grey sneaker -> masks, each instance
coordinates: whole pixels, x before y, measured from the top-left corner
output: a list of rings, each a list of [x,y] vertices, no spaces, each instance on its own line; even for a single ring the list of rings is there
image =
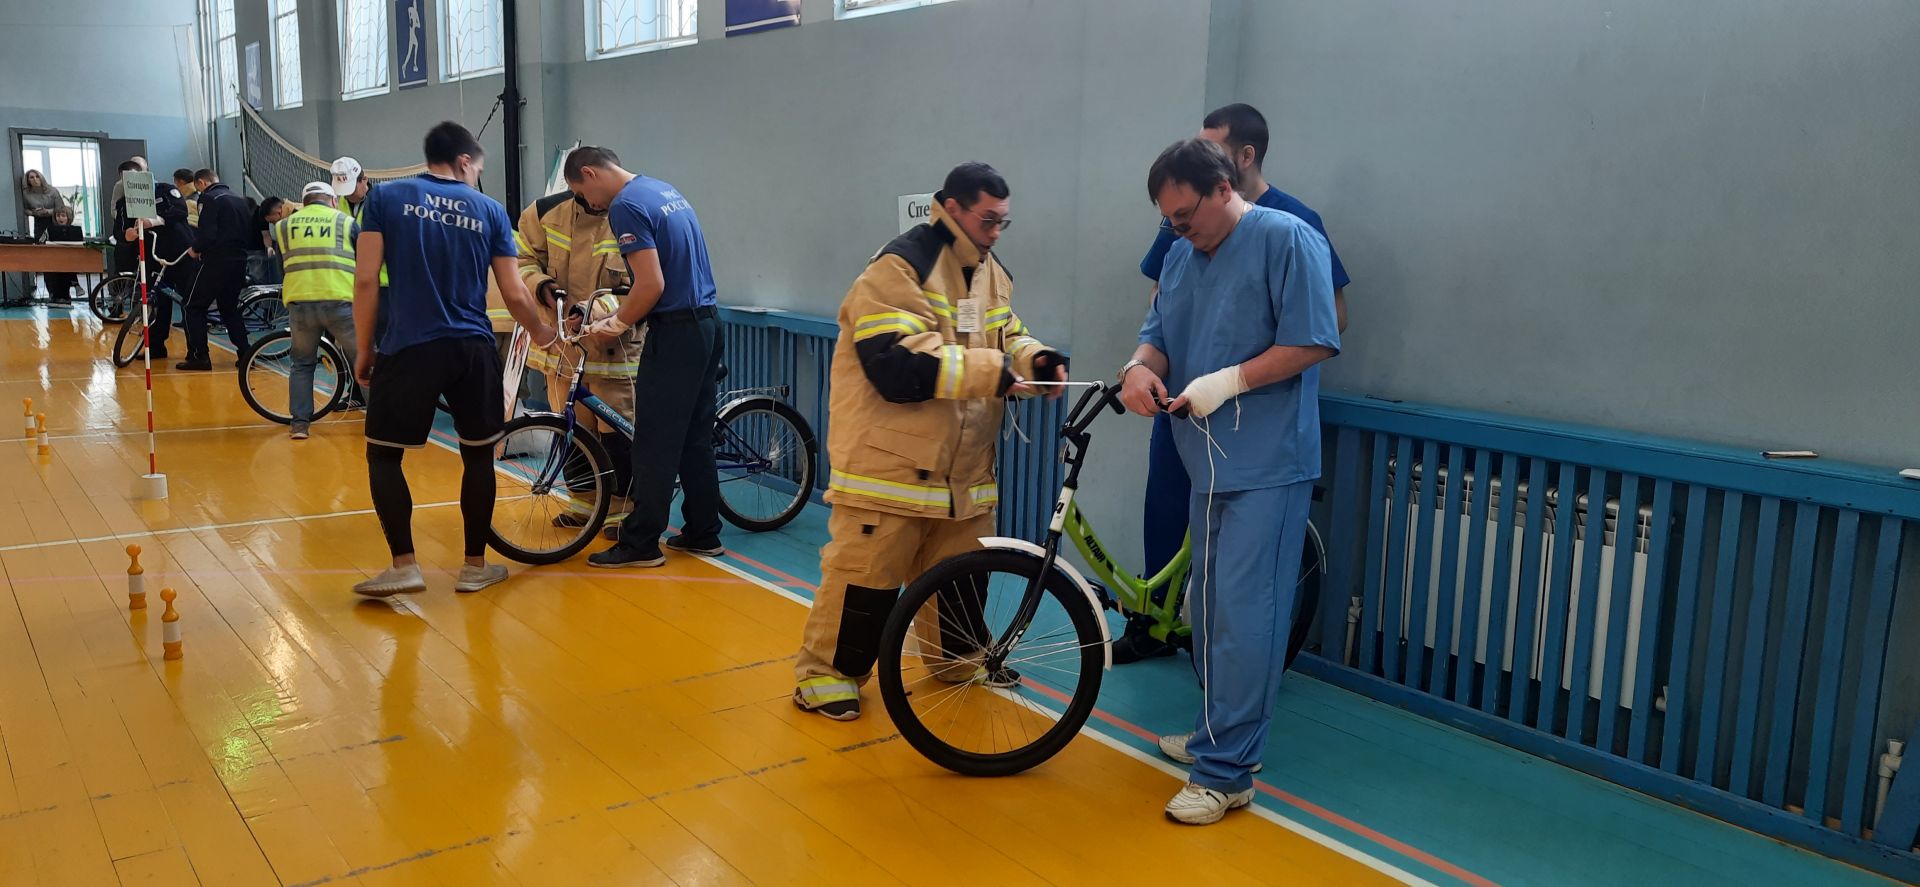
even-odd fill
[[[476,592],[505,580],[508,576],[508,569],[502,564],[487,564],[481,566],[463,565],[454,587],[457,592],[467,593]]]
[[[1187,733],[1162,736],[1158,739],[1158,747],[1167,758],[1189,766],[1197,762],[1197,757],[1188,751],[1188,746],[1195,733]],[[1261,763],[1256,762],[1249,771],[1258,774],[1264,768]]]
[[[423,591],[427,585],[417,564],[407,566],[390,568],[376,576],[356,584],[353,588],[354,592],[366,597],[377,598],[386,598],[396,594]]]
[[[291,426],[290,436],[292,440],[305,440],[309,438],[309,427],[305,424],[295,424]]]

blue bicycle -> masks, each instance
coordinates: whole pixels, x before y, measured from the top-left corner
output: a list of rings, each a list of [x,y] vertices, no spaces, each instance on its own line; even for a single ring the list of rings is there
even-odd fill
[[[634,424],[583,386],[581,378],[586,352],[582,335],[561,333],[562,344],[577,351],[566,401],[557,412],[532,412],[510,420],[495,448],[496,475],[501,485],[490,531],[490,545],[504,556],[528,564],[555,564],[578,554],[606,524],[615,499],[624,499],[630,480],[630,459],[616,457],[608,451],[630,452]],[[723,391],[712,434],[721,490],[720,513],[731,524],[753,532],[769,531],[786,525],[803,510],[814,488],[818,451],[813,431],[799,412],[786,402],[788,388],[770,387]],[[600,433],[581,426],[580,407],[612,431]],[[583,305],[590,306],[600,296],[619,292],[601,289]],[[593,318],[581,317],[581,328]]]

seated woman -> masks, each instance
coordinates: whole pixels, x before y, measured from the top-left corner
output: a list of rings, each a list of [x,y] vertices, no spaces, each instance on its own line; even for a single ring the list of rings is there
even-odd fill
[[[78,276],[73,273],[46,273],[43,277],[48,294],[49,303],[55,305],[71,305],[71,293],[78,285]],[[71,207],[63,205],[52,211],[48,224],[41,227],[38,238],[42,243],[47,242],[58,229],[73,226]]]

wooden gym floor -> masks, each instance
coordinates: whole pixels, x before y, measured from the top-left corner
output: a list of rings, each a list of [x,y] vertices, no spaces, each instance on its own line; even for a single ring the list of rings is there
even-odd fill
[[[347,589],[387,559],[367,495],[358,416],[327,419],[301,444],[251,414],[220,351],[214,373],[154,372],[161,467],[172,489],[164,503],[127,498],[147,460],[140,368],[115,371],[104,357],[112,340],[82,309],[0,313],[0,409],[32,396],[51,427],[52,454],[40,457],[8,418],[0,445],[0,884],[863,884],[1468,883],[1871,883],[1863,874],[1304,679],[1289,679],[1257,810],[1202,830],[1165,823],[1158,808],[1179,787],[1178,771],[1151,756],[1147,739],[1190,718],[1197,693],[1172,659],[1114,672],[1092,729],[1054,761],[1017,779],[969,780],[937,770],[896,739],[871,691],[865,719],[842,725],[791,708],[791,660],[815,572],[821,517],[811,513],[782,534],[727,537],[736,554],[718,563],[681,556],[657,571],[588,571],[582,561],[528,570],[481,594],[455,596],[448,571],[458,567],[457,457],[437,447],[409,454],[417,540],[431,589],[390,602],[361,601]],[[185,657],[163,661],[158,590],[177,588]],[[126,608],[126,544],[142,545],[150,610]]]

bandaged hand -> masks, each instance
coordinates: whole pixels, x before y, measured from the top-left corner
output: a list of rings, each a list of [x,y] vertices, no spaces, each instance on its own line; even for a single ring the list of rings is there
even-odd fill
[[[1240,368],[1237,364],[1194,379],[1179,396],[1194,417],[1205,417],[1218,409],[1228,401],[1247,391]]]
[[[589,336],[617,337],[626,332],[633,325],[622,320],[615,314],[596,321],[583,328],[582,333]]]

